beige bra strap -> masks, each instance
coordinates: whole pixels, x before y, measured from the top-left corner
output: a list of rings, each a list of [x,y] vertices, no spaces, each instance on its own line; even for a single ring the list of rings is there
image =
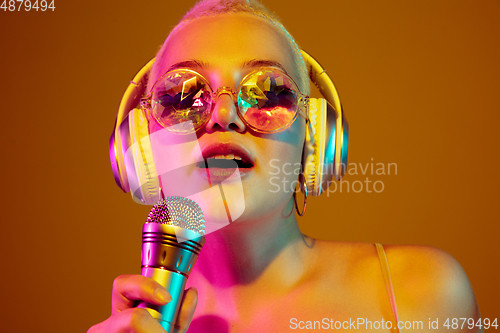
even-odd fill
[[[390,273],[388,261],[383,247],[381,244],[375,243],[376,246],[381,266],[384,280],[386,289],[394,316],[396,321],[396,326],[399,320],[397,309],[395,296],[392,284],[391,274]],[[399,332],[403,332],[400,329]]]

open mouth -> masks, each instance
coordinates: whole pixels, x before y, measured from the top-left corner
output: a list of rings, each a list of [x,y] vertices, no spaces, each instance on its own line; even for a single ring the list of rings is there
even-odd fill
[[[237,168],[242,169],[248,169],[253,167],[253,163],[245,159],[240,156],[232,154],[226,155],[218,155],[211,157],[205,158],[203,162],[199,162],[198,167],[203,168],[210,168],[231,169]]]
[[[234,143],[216,143],[205,147],[202,151],[203,160],[198,163],[197,166],[202,173],[202,176],[207,177],[211,183],[219,183],[229,178],[238,170],[240,177],[250,173],[253,170],[255,163],[249,151],[244,147]]]

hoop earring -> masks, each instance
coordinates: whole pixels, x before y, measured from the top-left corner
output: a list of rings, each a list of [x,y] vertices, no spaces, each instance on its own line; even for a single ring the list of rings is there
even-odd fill
[[[302,213],[300,212],[299,211],[297,202],[296,197],[296,190],[294,190],[293,196],[295,209],[298,215],[302,217],[304,214],[306,209],[307,195],[308,195],[306,182],[305,180],[305,176],[302,174],[300,174],[299,178],[299,182],[301,191],[303,190],[305,196],[304,201],[303,207],[302,209]],[[302,177],[302,178],[300,177],[301,175]]]

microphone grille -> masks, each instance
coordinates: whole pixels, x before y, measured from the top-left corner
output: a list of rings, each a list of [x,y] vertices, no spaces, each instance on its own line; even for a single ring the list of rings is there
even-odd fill
[[[169,196],[157,202],[153,207],[147,217],[146,223],[156,223],[176,226],[199,233],[201,235],[205,235],[205,221],[203,213],[198,204],[192,200],[184,197],[176,196]]]

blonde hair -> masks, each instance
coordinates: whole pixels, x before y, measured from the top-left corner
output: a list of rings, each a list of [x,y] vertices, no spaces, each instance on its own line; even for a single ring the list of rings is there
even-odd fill
[[[157,60],[153,66],[152,70],[151,81],[157,79],[162,73],[158,73],[165,51],[166,51],[169,38],[189,22],[201,17],[212,16],[230,13],[248,13],[264,19],[276,28],[288,40],[291,47],[292,57],[297,67],[297,71],[299,78],[298,86],[302,93],[309,94],[310,90],[308,71],[299,47],[293,38],[283,25],[277,15],[272,12],[268,9],[258,0],[201,0],[194,5],[184,16],[176,26],[172,30],[157,54]],[[148,82],[148,91],[154,83],[155,82]]]

